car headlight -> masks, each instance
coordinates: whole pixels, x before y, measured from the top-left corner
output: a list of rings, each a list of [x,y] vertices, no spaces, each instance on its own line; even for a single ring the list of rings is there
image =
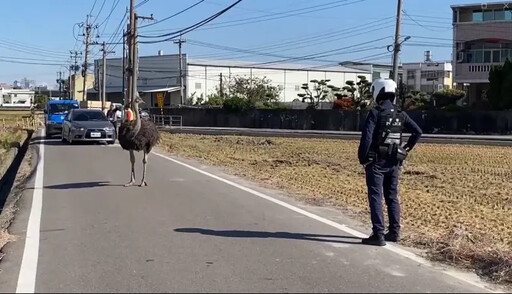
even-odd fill
[[[78,128],[73,126],[70,128],[74,131],[83,131],[86,129],[82,127],[78,127]]]

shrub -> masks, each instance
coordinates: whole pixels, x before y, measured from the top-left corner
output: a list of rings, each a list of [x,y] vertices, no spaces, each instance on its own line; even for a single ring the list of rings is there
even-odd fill
[[[244,111],[255,108],[253,104],[248,100],[237,96],[233,96],[235,97],[226,98],[223,102],[223,108],[229,111],[239,112],[240,111]]]

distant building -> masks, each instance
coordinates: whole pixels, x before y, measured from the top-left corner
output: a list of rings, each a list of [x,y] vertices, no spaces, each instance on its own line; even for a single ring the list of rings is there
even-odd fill
[[[79,101],[83,101],[83,83],[84,79],[81,74],[75,74],[77,75],[72,75],[70,79],[70,86],[71,98]],[[90,91],[94,92],[93,90],[95,76],[92,74],[87,74],[86,80],[87,84],[86,85],[88,93],[87,96],[95,96],[94,93],[89,94]],[[53,91],[54,95],[56,93],[58,97],[58,91]],[[68,94],[64,94],[65,97]]]
[[[428,93],[432,93],[447,88],[453,88],[452,64],[449,62],[421,62],[419,63],[405,63],[402,65],[405,79],[403,81],[407,86],[407,90],[419,90]]]
[[[390,64],[379,64],[360,62],[344,61],[339,64],[345,67],[356,69],[365,71],[370,73],[371,77],[371,81],[381,78],[392,78],[393,66]],[[402,68],[403,67],[399,66],[398,74],[399,80],[402,78]]]
[[[34,100],[34,91],[30,90],[20,89],[4,88],[0,88],[0,107],[5,108],[28,108],[32,107]]]
[[[468,99],[470,104],[481,99],[484,95],[489,86],[489,71],[493,65],[502,65],[508,57],[512,60],[512,1],[499,2],[488,3],[482,2],[477,4],[457,5],[452,5],[453,17],[453,34],[454,50],[453,54],[454,74],[454,78],[457,88],[465,88],[468,92]]]

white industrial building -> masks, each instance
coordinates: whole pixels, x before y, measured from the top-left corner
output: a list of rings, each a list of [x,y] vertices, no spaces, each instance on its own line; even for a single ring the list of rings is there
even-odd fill
[[[33,106],[34,96],[35,92],[31,90],[21,89],[13,89],[9,87],[0,87],[0,107],[5,108],[29,108]]]
[[[188,97],[202,97],[206,99],[210,94],[216,94],[221,82],[221,76],[225,83],[234,76],[267,78],[271,80],[271,84],[280,88],[281,92],[279,97],[281,102],[291,102],[299,97],[297,94],[305,92],[301,88],[303,84],[308,83],[313,86],[310,82],[312,80],[323,80],[330,79],[330,84],[342,88],[347,80],[357,81],[357,76],[361,75],[370,80],[370,73],[366,71],[339,66],[327,67],[320,68],[309,65],[292,64],[260,65],[254,63],[236,61],[193,59],[188,61],[187,68],[187,93]]]
[[[326,67],[321,68],[309,65],[291,64],[280,64],[275,65],[226,60],[189,59],[185,54],[182,56],[183,66],[182,70],[184,78],[184,102],[190,97],[195,99],[201,97],[206,100],[208,95],[217,93],[217,89],[220,84],[220,75],[226,81],[236,76],[267,78],[271,80],[271,84],[277,86],[281,89],[280,102],[290,102],[298,98],[298,94],[304,92],[301,88],[304,83],[308,83],[314,79],[320,80],[329,79],[331,84],[338,87],[343,87],[348,80],[357,81],[357,76],[362,75],[370,80],[370,71],[340,66]],[[160,51],[159,55],[139,57],[138,90],[148,107],[157,107],[157,93],[164,93],[164,107],[180,104],[179,59],[178,54],[164,55]],[[107,80],[106,84],[107,100],[115,102],[122,102],[123,92],[123,62],[122,58],[111,58],[107,60]],[[95,88],[97,89],[102,60],[95,60]],[[97,100],[97,90],[91,90],[88,99]]]

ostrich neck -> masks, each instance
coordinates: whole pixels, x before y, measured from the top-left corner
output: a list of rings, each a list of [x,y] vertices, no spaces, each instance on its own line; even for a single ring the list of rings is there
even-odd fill
[[[133,103],[132,107],[134,114],[133,112],[135,122],[135,126],[133,130],[133,137],[135,137],[139,132],[141,128],[141,121],[139,113],[139,107],[138,103]]]

